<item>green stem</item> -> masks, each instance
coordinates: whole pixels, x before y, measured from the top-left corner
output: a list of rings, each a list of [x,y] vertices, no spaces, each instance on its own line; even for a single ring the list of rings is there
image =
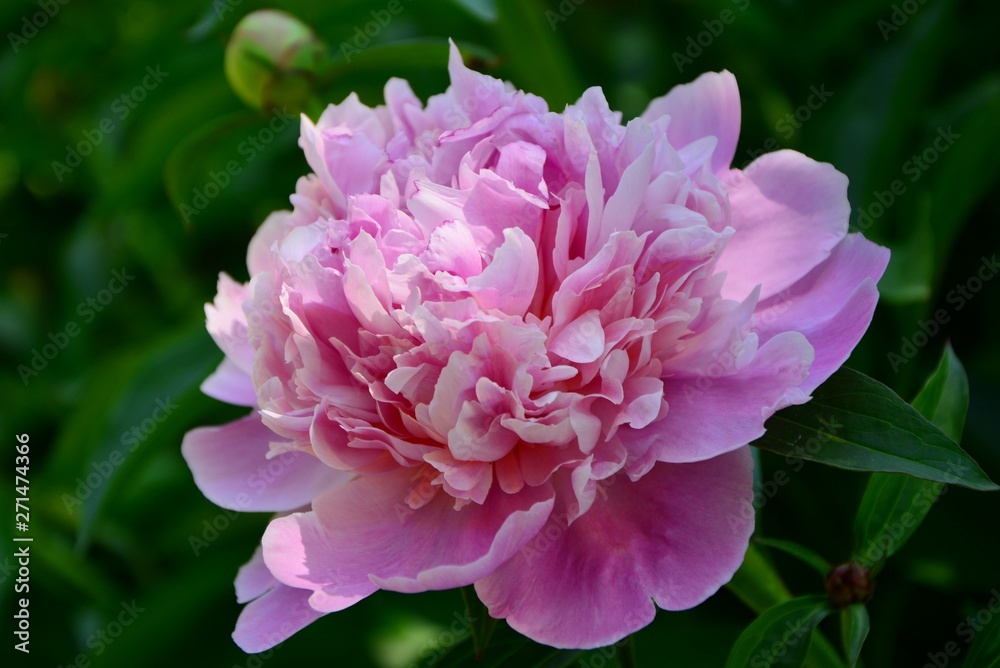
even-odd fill
[[[466,617],[469,622],[473,645],[477,660],[481,660],[497,625],[497,620],[489,615],[486,606],[481,603],[472,585],[460,588],[466,608]]]

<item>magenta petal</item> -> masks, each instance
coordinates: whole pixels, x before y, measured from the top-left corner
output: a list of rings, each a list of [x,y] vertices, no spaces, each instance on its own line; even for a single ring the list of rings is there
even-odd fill
[[[704,73],[691,83],[677,86],[666,95],[651,101],[642,118],[650,123],[663,116],[669,116],[670,120],[667,128],[667,138],[672,146],[680,149],[695,141],[713,135],[718,141],[712,156],[712,170],[717,174],[729,168],[735,153],[741,122],[741,107],[738,87],[734,76],[728,70],[720,73]]]
[[[238,603],[245,603],[261,596],[279,584],[267,568],[263,560],[262,548],[258,547],[249,561],[239,569],[234,584]]]
[[[254,351],[248,340],[247,320],[242,308],[243,303],[249,299],[249,292],[246,286],[236,282],[223,272],[219,277],[217,295],[213,303],[205,306],[207,329],[221,350],[244,371],[249,374],[253,367]]]
[[[254,386],[251,377],[231,359],[226,357],[219,366],[202,384],[200,388],[203,393],[214,398],[231,404],[245,406],[257,406],[257,400]]]
[[[850,234],[838,245],[828,259],[787,290],[758,305],[754,315],[755,329],[763,342],[783,331],[798,331],[805,335],[817,352],[806,381],[801,387],[803,392],[810,393],[844,363],[870,324],[878,298],[875,282],[879,280],[889,260],[889,251],[856,234]]]
[[[744,171],[733,170],[724,177],[732,210],[732,226],[736,231],[719,260],[718,269],[729,273],[722,289],[723,297],[741,300],[758,284],[762,286],[760,298],[765,299],[789,287],[825,259],[847,233],[850,207],[847,197],[847,177],[828,164],[817,162],[795,151],[783,150],[761,156]]]
[[[692,464],[658,464],[636,484],[621,479],[605,488],[606,498],[596,500],[589,511],[567,527],[557,514],[534,540],[491,575],[476,583],[476,591],[494,617],[505,618],[515,630],[541,643],[560,648],[591,648],[609,645],[646,626],[655,616],[654,604],[669,610],[682,610],[699,604],[728,582],[742,562],[754,524],[752,480],[753,461],[748,447],[712,459]]]
[[[423,476],[414,477],[409,469],[380,476],[358,478],[321,496],[313,503],[313,513],[298,513],[272,521],[263,538],[265,562],[278,580],[291,586],[321,591],[328,595],[350,596],[374,589],[373,582],[383,589],[410,592],[466,586],[487,575],[516,552],[541,528],[552,510],[554,499],[551,489],[526,487],[517,495],[491,494],[484,505],[470,504],[456,511],[453,499],[439,492],[423,506],[413,510],[405,500],[433,493]]]
[[[331,469],[310,454],[289,450],[269,459],[270,443],[283,441],[263,424],[257,414],[217,427],[203,427],[187,432],[182,445],[182,453],[192,471],[196,484],[209,500],[222,507],[242,511],[286,511],[302,507],[323,491],[350,478],[350,474]]]
[[[232,636],[237,645],[247,653],[257,653],[265,651],[279,644],[326,613],[316,611],[309,604],[310,592],[278,584],[273,589],[245,606],[239,617]]]
[[[664,380],[664,395],[669,407],[664,419],[622,437],[649,444],[659,461],[676,462],[700,461],[740,447],[764,434],[764,421],[777,410],[794,403],[802,403],[807,397],[798,387],[805,380],[814,355],[812,347],[802,333],[784,332],[760,347],[752,361],[734,374],[716,377],[706,376],[696,379]]]

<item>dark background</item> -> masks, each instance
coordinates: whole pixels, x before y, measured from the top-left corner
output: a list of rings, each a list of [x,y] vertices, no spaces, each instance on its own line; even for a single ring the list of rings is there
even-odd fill
[[[225,44],[241,17],[257,8],[283,8],[314,28],[336,59],[387,1],[198,1],[7,0],[0,9],[0,300],[0,424],[3,512],[0,522],[0,604],[4,611],[4,665],[69,666],[81,653],[96,666],[278,666],[312,665],[400,667],[453,642],[448,628],[464,608],[458,593],[376,594],[351,609],[323,618],[267,656],[248,658],[228,638],[239,611],[231,580],[253,551],[268,517],[233,514],[212,506],[196,489],[178,449],[186,429],[236,418],[242,411],[201,396],[197,386],[222,357],[204,330],[203,303],[212,299],[219,270],[244,281],[246,242],[270,210],[285,208],[297,178],[308,171],[293,123],[248,161],[238,147],[268,122],[233,94],[223,70]],[[323,101],[338,102],[352,89],[374,106],[388,76],[407,77],[423,99],[446,88],[446,38],[454,38],[478,68],[547,98],[555,110],[597,84],[626,119],[640,114],[649,100],[705,71],[730,69],[740,83],[744,121],[736,165],[780,145],[832,163],[851,178],[852,225],[894,252],[873,327],[849,363],[912,399],[949,340],[970,374],[971,404],[962,445],[995,480],[1000,479],[1000,279],[986,280],[971,298],[956,296],[999,247],[1000,62],[995,5],[933,0],[922,2],[714,0],[709,2],[476,0],[400,1],[403,8],[321,91]],[[950,641],[967,648],[961,624],[1000,591],[1000,496],[951,488],[881,576],[871,608],[872,632],[863,654],[867,666],[923,666]],[[760,534],[801,542],[835,563],[850,556],[853,517],[867,476],[809,464],[760,509]],[[636,637],[640,666],[718,667],[753,614],[725,590],[692,612],[662,613]],[[31,657],[12,652],[14,447],[16,434],[30,435]],[[179,209],[234,158],[244,169],[188,222]],[[772,556],[795,594],[821,591],[820,579],[789,557]],[[92,639],[133,603],[142,610],[111,644]],[[944,309],[938,333],[922,338],[920,324]],[[115,270],[134,276],[119,294],[107,290]],[[137,100],[148,67],[165,75]],[[932,149],[936,137],[950,129],[958,137],[942,152]],[[781,459],[762,455],[765,478],[783,466]],[[69,152],[82,143],[93,148],[74,168]],[[833,641],[839,632],[832,620],[821,627]],[[192,536],[206,541],[196,556]],[[156,413],[157,401],[176,408]]]

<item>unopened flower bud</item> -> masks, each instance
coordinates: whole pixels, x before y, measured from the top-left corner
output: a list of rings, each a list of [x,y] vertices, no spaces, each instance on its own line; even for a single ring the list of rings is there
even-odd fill
[[[234,31],[226,48],[225,61],[225,72],[230,85],[239,97],[255,108],[262,109],[286,106],[294,112],[301,111],[313,94],[313,84],[327,61],[326,46],[308,26],[289,14],[273,10],[264,10],[251,13],[242,19]]]
[[[872,572],[868,568],[856,563],[845,563],[834,568],[827,577],[825,584],[829,599],[836,608],[841,609],[857,603],[867,603],[872,597],[875,584]]]

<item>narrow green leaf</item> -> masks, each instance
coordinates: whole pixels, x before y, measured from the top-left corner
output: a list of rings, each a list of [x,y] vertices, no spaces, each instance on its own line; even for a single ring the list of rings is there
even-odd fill
[[[857,665],[862,647],[870,629],[870,621],[868,611],[864,604],[856,604],[841,610],[841,626],[845,653],[848,659],[848,668],[853,668]]]
[[[753,622],[739,637],[726,663],[726,668],[745,668],[750,665],[759,668],[774,666],[793,668],[802,666],[806,658],[813,630],[830,612],[826,597],[822,595],[813,595],[793,599],[770,609]]]
[[[743,563],[726,587],[754,612],[758,614],[790,599],[791,594],[777,573],[766,559],[760,549],[751,543],[748,548]]]
[[[767,433],[752,445],[787,456],[816,461],[844,469],[903,473],[933,481],[961,485],[979,490],[998,489],[977,464],[955,442],[885,385],[856,371],[842,368],[814,391],[813,399],[804,405],[790,407],[780,411],[767,421]]]
[[[876,473],[871,476],[855,520],[855,550],[853,560],[877,571],[885,560],[902,548],[916,530],[943,490],[943,484],[898,474]],[[949,343],[937,368],[913,402],[914,408],[944,431],[947,436],[956,440],[960,439],[968,406],[969,397],[967,377],[963,368]]]
[[[537,0],[497,0],[498,19],[497,24],[498,33],[504,47],[503,51],[508,55],[515,85],[545,98],[553,109],[561,109],[563,105],[578,99],[585,87],[581,82],[576,66],[561,38],[554,33],[564,20],[573,20],[573,16],[560,10],[556,12]]]
[[[776,571],[756,545],[751,543],[748,548],[743,564],[726,587],[755,613],[760,614],[791,599],[791,594]],[[819,632],[809,648],[808,655],[808,665],[814,668],[841,668],[843,664],[832,644]]]
[[[755,537],[754,542],[759,545],[772,548],[786,553],[797,558],[812,567],[824,577],[832,570],[832,564],[815,552],[806,547],[790,541]]]
[[[1000,624],[995,620],[983,628],[975,637],[964,662],[961,668],[1000,668]],[[996,611],[996,606],[1000,599],[1000,594],[994,589],[992,598],[989,603],[992,609]]]
[[[497,17],[497,10],[495,0],[452,0],[453,4],[464,9],[477,18],[488,23],[495,21]]]
[[[912,406],[955,441],[959,442],[961,438],[969,402],[969,392],[967,376],[963,366],[957,357],[950,343],[948,343],[937,368],[913,401]]]

